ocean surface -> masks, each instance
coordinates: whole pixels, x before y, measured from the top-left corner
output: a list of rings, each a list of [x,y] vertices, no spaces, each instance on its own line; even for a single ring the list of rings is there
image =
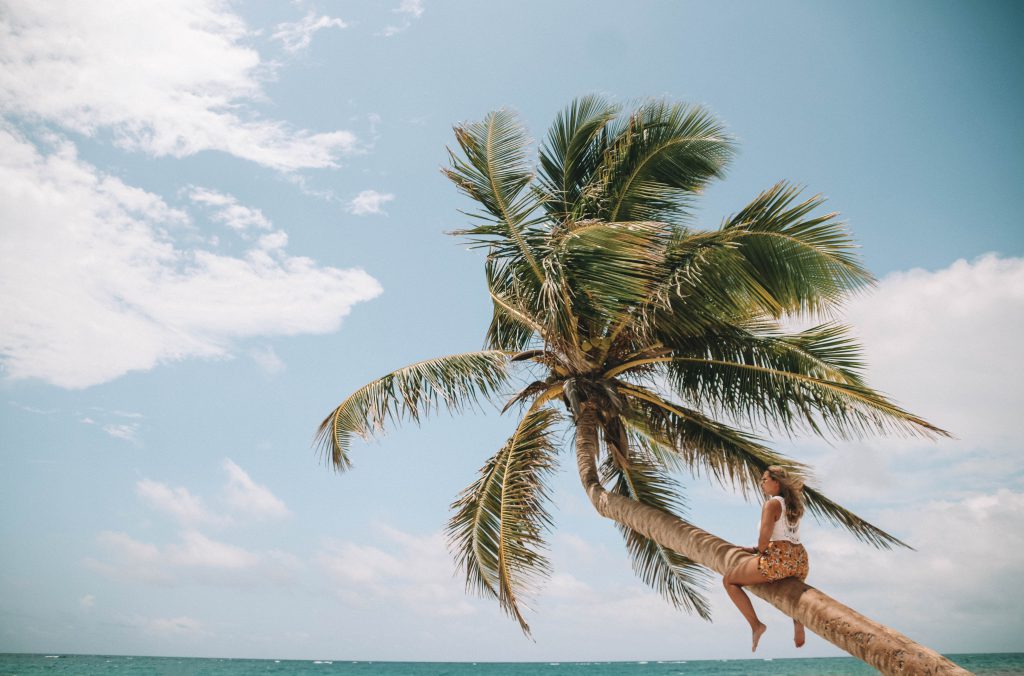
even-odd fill
[[[659,661],[643,662],[485,663],[395,662],[357,662],[337,660],[272,660],[80,655],[0,654],[0,674],[73,674],[77,676],[91,676],[99,674],[174,676],[196,674],[215,676],[236,676],[246,674],[313,674],[327,676],[372,675],[393,676],[566,676],[596,675],[660,676],[672,674],[756,676],[769,675],[845,676],[878,673],[854,658],[810,658],[792,659]],[[991,676],[1006,674],[1024,674],[1024,653],[948,654],[950,659],[973,673]]]

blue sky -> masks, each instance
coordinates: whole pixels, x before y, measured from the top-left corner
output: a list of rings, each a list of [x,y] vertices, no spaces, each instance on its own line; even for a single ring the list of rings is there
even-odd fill
[[[637,3],[560,2],[236,3],[190,0],[165,5],[112,1],[99,13],[87,3],[6,1],[0,14],[0,505],[0,651],[409,660],[695,659],[745,656],[744,622],[718,587],[712,587],[713,625],[675,612],[634,578],[616,530],[592,512],[567,461],[555,480],[554,576],[530,612],[532,642],[493,604],[465,595],[441,536],[450,503],[507,435],[514,421],[490,412],[408,426],[354,450],[354,471],[334,475],[310,445],[318,421],[348,393],[372,378],[418,359],[480,348],[489,313],[480,257],[444,232],[463,226],[466,203],[440,173],[455,124],[504,106],[516,110],[536,139],[571,97],[597,92],[623,103],[654,96],[704,104],[724,121],[740,145],[727,179],[708,189],[697,216],[709,228],[782,178],[824,194],[849,223],[879,287],[846,308],[871,362],[871,382],[958,438],[938,443],[893,439],[826,443],[815,439],[777,440],[777,448],[814,464],[825,491],[915,546],[915,552],[878,552],[829,527],[805,524],[814,584],[856,609],[944,652],[1023,651],[1024,483],[1016,419],[1024,405],[1014,357],[1024,323],[1024,241],[1015,197],[1024,178],[1019,32],[1024,12],[1009,3]],[[720,488],[684,476],[693,521],[741,545],[754,541],[759,508]],[[763,656],[795,656],[782,615],[767,609]],[[800,655],[838,654],[813,635]],[[596,641],[613,625],[618,641]]]

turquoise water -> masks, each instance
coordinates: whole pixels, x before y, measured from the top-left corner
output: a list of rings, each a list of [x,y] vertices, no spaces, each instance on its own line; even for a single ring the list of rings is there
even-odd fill
[[[246,674],[314,674],[328,676],[370,675],[395,676],[544,676],[609,675],[648,676],[684,674],[726,676],[792,675],[797,676],[844,676],[878,673],[853,658],[817,658],[758,660],[705,660],[650,662],[478,663],[376,662],[222,659],[80,655],[51,656],[24,654],[0,654],[0,674],[74,674],[80,676],[103,674],[172,676],[199,674],[214,676],[232,676]],[[973,673],[991,676],[1006,674],[1024,674],[1024,653],[948,655],[951,659]]]

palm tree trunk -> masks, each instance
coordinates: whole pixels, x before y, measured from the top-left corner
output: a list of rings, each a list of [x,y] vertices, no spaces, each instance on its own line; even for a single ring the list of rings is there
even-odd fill
[[[885,674],[970,674],[938,653],[885,626],[873,621],[795,578],[791,578],[774,583],[750,586],[746,589],[775,606],[788,616],[801,622],[810,630]],[[678,552],[723,575],[749,555],[734,545],[700,529],[671,514],[605,490],[599,480],[596,463],[598,444],[595,409],[584,402],[577,420],[576,444],[578,469],[587,495],[600,515],[627,526],[666,547]]]

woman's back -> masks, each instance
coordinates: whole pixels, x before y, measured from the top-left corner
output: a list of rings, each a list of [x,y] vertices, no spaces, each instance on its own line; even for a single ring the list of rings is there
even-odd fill
[[[780,495],[775,495],[770,500],[778,500],[782,509],[781,513],[778,519],[775,523],[770,537],[770,541],[787,541],[796,544],[800,544],[799,528],[800,520],[791,523],[787,516],[785,499]]]

